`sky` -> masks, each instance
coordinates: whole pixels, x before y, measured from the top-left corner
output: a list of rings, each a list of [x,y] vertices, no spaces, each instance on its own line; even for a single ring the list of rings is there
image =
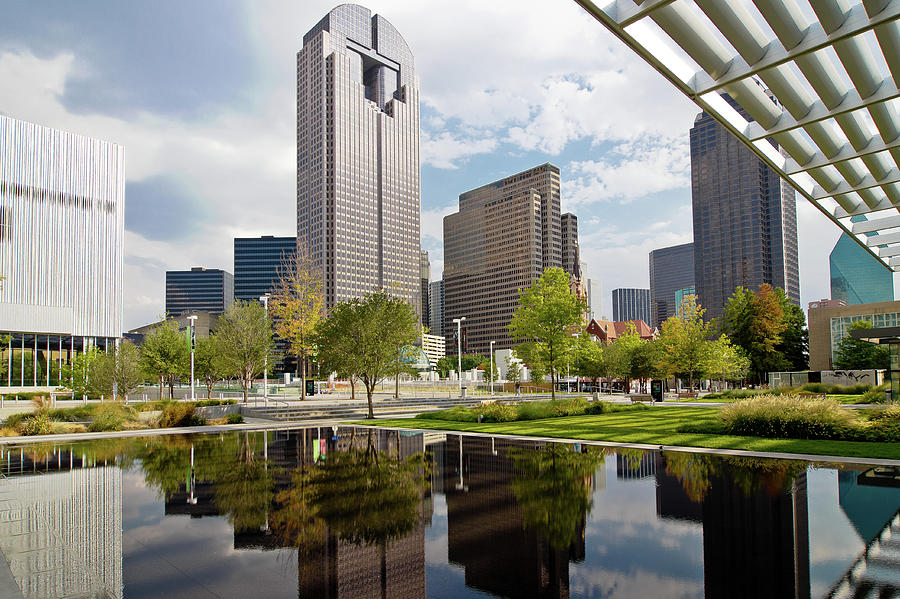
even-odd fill
[[[296,234],[296,59],[303,37],[335,4],[316,0],[160,0],[153,3],[49,0],[8,4],[0,24],[0,114],[121,144],[126,154],[125,327],[131,329],[157,320],[164,312],[165,271],[201,266],[233,271],[233,237]],[[421,100],[421,172],[422,248],[429,251],[433,280],[440,279],[443,265],[442,218],[457,210],[459,193],[548,161],[560,166],[562,209],[577,214],[582,258],[589,277],[603,283],[604,314],[611,316],[610,290],[618,287],[649,287],[648,251],[692,241],[688,132],[699,109],[572,1],[461,0],[452,4],[385,0],[364,5],[387,18],[405,38],[415,57]],[[838,228],[800,197],[797,207],[802,304],[829,296],[828,255],[839,236]]]

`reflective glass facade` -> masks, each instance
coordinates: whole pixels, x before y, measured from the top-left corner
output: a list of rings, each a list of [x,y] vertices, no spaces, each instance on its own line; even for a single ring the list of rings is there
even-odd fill
[[[297,56],[297,220],[298,244],[304,246],[315,266],[322,270],[326,307],[381,288],[410,302],[420,312],[420,246],[419,102],[413,55],[399,32],[385,19],[360,6],[347,4],[336,7],[304,36],[302,49]]]
[[[284,237],[264,236],[249,238],[234,238],[234,300],[258,300],[261,296],[270,293],[280,279],[282,266],[292,260],[296,252],[296,237]]]
[[[166,315],[175,316],[191,312],[200,312],[223,313],[234,301],[234,279],[232,274],[219,269],[207,269],[196,267],[188,271],[166,271]]]
[[[739,285],[755,291],[764,282],[783,289],[790,300],[798,306],[800,297],[797,247],[795,191],[778,174],[705,111],[697,117],[690,133],[695,275],[695,284],[699,302],[706,310],[705,319],[720,318],[728,300]],[[725,98],[746,119],[750,116],[729,97]]]
[[[442,279],[441,281],[435,281],[430,283],[429,296],[429,309],[430,323],[429,328],[432,335],[439,336],[444,336],[444,283]]]
[[[578,231],[577,216],[571,213],[561,214],[562,267],[565,271],[579,279],[581,278],[580,257],[580,250],[578,238]]]
[[[621,288],[612,290],[612,302],[613,320],[617,322],[636,320],[641,320],[645,323],[649,323],[650,315],[650,290],[637,288]]]
[[[830,255],[831,299],[844,301],[848,305],[890,301],[894,300],[893,287],[893,274],[849,236],[842,234]]]
[[[675,315],[681,302],[675,297],[678,289],[693,288],[695,280],[694,243],[689,243],[650,251],[649,257],[650,303],[650,320],[648,324],[653,328],[659,328],[664,321]]]
[[[115,338],[89,338],[72,336],[17,333],[7,333],[0,345],[0,387],[6,387],[59,386],[65,383],[61,373],[64,365],[70,363],[75,356],[95,347],[103,351],[114,348]]]
[[[852,324],[859,321],[868,321],[873,328],[896,327],[900,326],[900,312],[890,312],[886,313],[859,314],[850,316],[834,316],[830,318],[831,360],[833,364],[837,350],[842,340],[849,334],[848,332]]]

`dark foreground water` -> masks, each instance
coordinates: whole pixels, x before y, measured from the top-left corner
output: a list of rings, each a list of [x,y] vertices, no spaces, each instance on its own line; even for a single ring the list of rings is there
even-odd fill
[[[726,457],[670,452],[602,449],[588,445],[541,443],[428,433],[424,434],[345,428],[124,439],[89,443],[6,447],[0,456],[0,547],[10,569],[0,561],[0,596],[51,597],[497,597],[773,598],[846,597],[883,599],[900,596],[900,473],[896,469]]]

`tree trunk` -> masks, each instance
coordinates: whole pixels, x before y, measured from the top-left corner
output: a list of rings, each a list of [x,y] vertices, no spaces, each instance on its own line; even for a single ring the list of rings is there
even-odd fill
[[[159,400],[163,402],[164,396],[164,377],[163,375],[159,375]]]
[[[211,377],[207,377],[208,400],[212,399],[211,395],[213,386],[214,386],[215,382]]]
[[[350,376],[349,379],[348,378],[351,388],[351,400],[355,400],[355,377]]]
[[[399,399],[399,378],[400,374],[398,369],[398,371],[395,376],[395,392],[394,397],[395,399]]]
[[[248,377],[243,377],[242,375],[241,382],[243,394],[243,400],[246,405],[248,401],[249,386],[250,382]]]
[[[168,381],[169,387],[170,399],[174,400],[174,376],[172,375],[168,375]]]
[[[307,372],[306,361],[304,357],[299,357],[298,359],[301,372],[301,401],[304,401],[306,398],[306,376]]]
[[[555,400],[556,375],[555,368],[551,364],[551,398],[554,402]]]
[[[373,381],[371,385],[367,382],[365,383],[367,395],[368,409],[368,419],[374,419],[373,404],[373,397],[374,387],[375,383]]]

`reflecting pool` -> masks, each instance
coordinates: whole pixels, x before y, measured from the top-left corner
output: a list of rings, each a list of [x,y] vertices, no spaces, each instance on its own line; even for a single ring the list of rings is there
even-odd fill
[[[14,445],[0,448],[0,591],[0,597],[432,597],[775,598],[900,597],[900,469],[864,464],[842,465],[628,449],[408,431],[315,427],[306,429],[103,440],[83,443]]]

